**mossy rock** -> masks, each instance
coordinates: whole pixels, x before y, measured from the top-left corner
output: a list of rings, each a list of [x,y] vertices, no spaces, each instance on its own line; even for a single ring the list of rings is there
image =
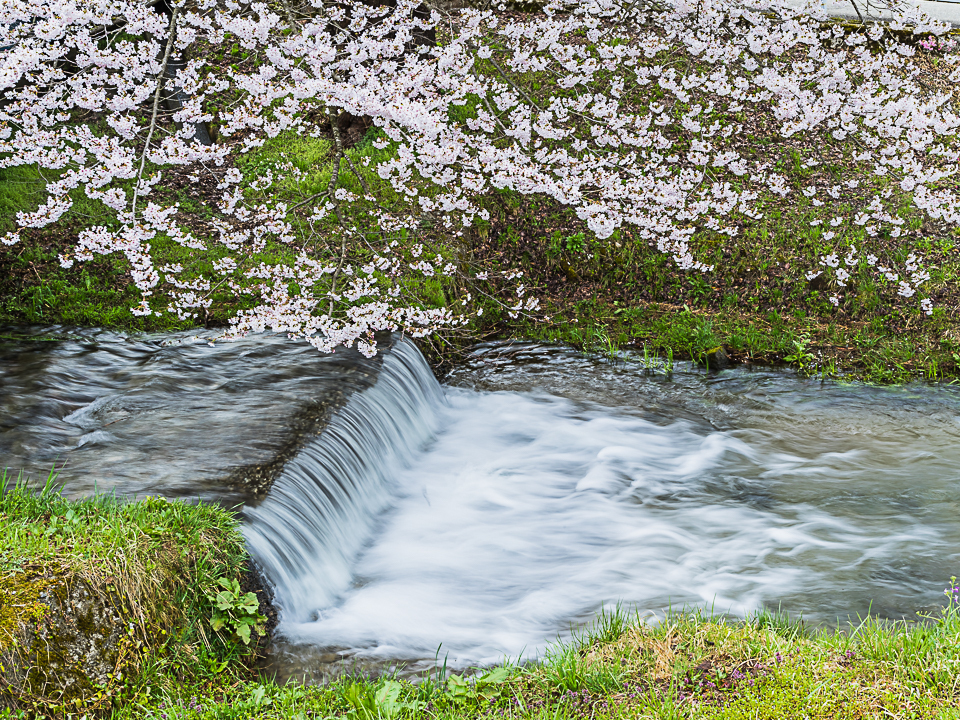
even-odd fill
[[[7,649],[15,642],[18,631],[24,623],[40,621],[49,608],[42,600],[42,596],[52,582],[46,575],[28,571],[12,572],[0,579],[0,651]]]
[[[0,618],[0,707],[65,715],[76,713],[91,716],[108,707],[111,696],[135,661],[139,644],[133,625],[125,621],[119,600],[114,592],[96,587],[88,580],[72,574],[47,571],[17,574],[0,581],[3,611]]]

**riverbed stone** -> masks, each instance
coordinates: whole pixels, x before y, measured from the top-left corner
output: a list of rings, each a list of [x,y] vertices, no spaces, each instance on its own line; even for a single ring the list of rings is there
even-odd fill
[[[731,361],[724,348],[721,346],[705,351],[698,359],[698,363],[712,370],[720,370],[728,368],[732,365]]]

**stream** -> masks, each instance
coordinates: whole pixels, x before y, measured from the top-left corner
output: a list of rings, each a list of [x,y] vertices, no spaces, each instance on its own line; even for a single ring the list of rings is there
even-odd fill
[[[620,607],[648,618],[686,606],[741,617],[764,607],[832,626],[870,612],[886,618],[912,617],[944,605],[943,589],[960,564],[960,390],[947,386],[874,387],[801,378],[788,371],[739,368],[712,373],[682,363],[669,372],[630,353],[611,360],[530,342],[480,345],[439,384],[413,343],[400,339],[371,362],[350,351],[322,357],[309,346],[271,337],[210,345],[210,335],[143,336],[58,330],[60,341],[45,341],[49,329],[30,339],[0,341],[0,452],[13,475],[23,467],[40,484],[54,462],[68,496],[104,491],[128,495],[160,494],[240,506],[249,547],[275,590],[281,619],[266,667],[269,672],[321,682],[343,670],[426,669],[437,660],[453,667],[535,658],[604,608]]]

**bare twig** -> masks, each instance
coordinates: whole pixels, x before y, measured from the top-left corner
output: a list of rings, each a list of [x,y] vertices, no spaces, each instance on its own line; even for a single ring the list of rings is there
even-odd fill
[[[300,202],[287,209],[287,212],[290,213],[299,208],[320,197],[327,195],[327,191],[322,191],[312,195]]]
[[[492,64],[499,73],[503,79],[522,95],[528,102],[542,112],[542,109],[538,103],[518,84],[514,82],[491,54],[491,56],[485,59]]]
[[[344,156],[344,150],[338,123],[341,113],[328,112],[335,144],[335,157],[327,190],[327,194],[334,207],[342,233],[341,251],[338,265],[333,274],[330,293],[331,295],[328,315],[332,318],[337,280],[344,263],[346,251],[346,229],[338,201],[335,195],[336,187],[338,182],[341,161]]]
[[[289,0],[281,0],[281,4],[283,8],[287,21],[292,31],[297,25]]]
[[[132,206],[133,221],[136,221],[136,209],[146,158],[156,126],[160,101],[167,69],[176,37],[176,28],[180,10],[178,5],[172,9],[168,32],[168,38],[160,70],[158,74],[156,91],[154,95],[149,129],[140,160],[140,164],[134,189],[134,194]]]
[[[370,189],[367,184],[365,179],[358,170],[348,155],[344,153],[343,157],[347,162],[353,173],[357,178],[360,183],[365,195],[372,196]]]
[[[860,21],[861,25],[863,25],[864,21],[863,17],[860,12],[859,8],[855,0],[850,0],[857,15]]]

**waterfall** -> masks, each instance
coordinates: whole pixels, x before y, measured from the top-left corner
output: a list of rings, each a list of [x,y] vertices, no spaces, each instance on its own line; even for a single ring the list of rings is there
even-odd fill
[[[397,467],[407,465],[415,452],[433,435],[440,406],[444,403],[442,391],[422,355],[411,341],[402,340],[387,351],[375,386],[352,396],[323,432],[287,464],[261,505],[245,509],[245,534],[250,551],[274,589],[275,598],[286,621],[309,621],[319,609],[330,606],[350,584],[352,562],[373,531],[377,516],[391,504],[391,478]]]
[[[356,393],[321,437],[290,464],[262,505],[250,510],[249,545],[275,587],[282,615],[274,655],[280,676],[321,678],[378,667],[388,672],[398,661],[423,669],[440,657],[449,669],[539,657],[549,644],[612,605],[649,615],[667,608],[700,608],[741,616],[777,604],[814,622],[828,622],[870,610],[898,618],[933,606],[960,560],[960,525],[957,521],[960,395],[916,389],[880,390],[808,383],[780,373],[739,372],[648,375],[627,364],[602,363],[561,348],[516,345],[472,353],[442,392],[412,344],[401,344],[386,354],[376,384]]]

